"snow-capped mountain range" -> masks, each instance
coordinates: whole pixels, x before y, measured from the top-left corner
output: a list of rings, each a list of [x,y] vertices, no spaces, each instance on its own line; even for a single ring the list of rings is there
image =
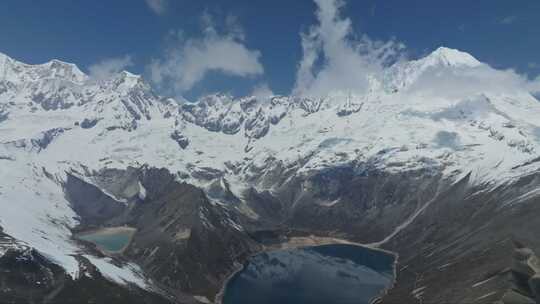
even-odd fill
[[[457,179],[471,173],[473,183],[499,185],[540,167],[540,102],[525,90],[486,90],[484,86],[463,94],[439,94],[425,91],[420,81],[433,78],[458,77],[487,66],[466,53],[446,48],[440,48],[420,60],[398,63],[386,70],[384,77],[372,77],[370,89],[364,94],[337,92],[324,97],[276,96],[262,99],[254,97],[238,98],[217,94],[204,97],[196,102],[159,97],[141,77],[125,71],[104,80],[91,79],[74,65],[55,60],[41,65],[28,65],[0,54],[0,211],[0,225],[6,233],[52,258],[76,276],[78,262],[70,255],[81,250],[71,239],[71,229],[77,225],[77,216],[64,196],[60,183],[66,179],[66,172],[79,172],[84,179],[86,173],[106,168],[138,167],[142,165],[167,169],[177,174],[177,179],[203,188],[213,202],[225,205],[230,204],[215,188],[229,191],[242,201],[244,190],[251,188],[273,192],[280,185],[275,176],[276,171],[289,178],[351,163],[362,163],[386,172],[400,172],[423,169],[440,172],[448,179]],[[134,274],[135,265],[122,269],[96,257],[88,256],[100,270],[114,280],[146,284]],[[246,211],[251,217],[254,211]]]

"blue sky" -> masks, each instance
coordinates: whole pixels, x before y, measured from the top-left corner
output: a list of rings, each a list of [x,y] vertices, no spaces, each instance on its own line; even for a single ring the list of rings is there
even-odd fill
[[[316,15],[317,5],[311,0],[244,0],[230,1],[208,0],[99,0],[85,1],[63,0],[48,1],[4,0],[0,16],[0,51],[19,60],[30,63],[40,63],[55,58],[75,63],[85,70],[110,59],[119,59],[129,71],[144,75],[166,94],[180,94],[190,98],[216,91],[230,92],[235,95],[246,95],[256,87],[269,87],[274,93],[287,94],[294,89],[299,64],[303,57],[301,33],[307,33],[318,21]],[[419,0],[347,0],[340,14],[352,20],[352,30],[357,37],[366,34],[373,40],[388,41],[392,39],[405,45],[404,54],[410,58],[417,58],[442,45],[466,51],[496,68],[512,68],[529,77],[540,75],[540,27],[537,20],[540,15],[540,0],[509,1],[503,0],[449,1]],[[196,51],[218,44],[224,52],[207,52],[205,56],[197,56]],[[210,62],[205,66],[197,65],[189,60],[202,60]],[[194,71],[188,75],[175,74],[184,70]]]

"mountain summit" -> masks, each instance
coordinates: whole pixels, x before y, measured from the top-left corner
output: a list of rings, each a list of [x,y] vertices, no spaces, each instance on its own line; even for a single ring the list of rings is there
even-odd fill
[[[46,63],[35,65],[29,65],[15,60],[0,52],[0,80],[4,82],[19,83],[35,81],[47,79],[52,79],[63,80],[78,83],[84,82],[88,78],[75,64],[63,62],[58,60],[52,60]]]
[[[440,47],[426,57],[420,60],[426,65],[435,65],[440,64],[450,66],[460,66],[475,67],[481,65],[482,63],[468,53],[464,52],[458,50],[445,47]]]

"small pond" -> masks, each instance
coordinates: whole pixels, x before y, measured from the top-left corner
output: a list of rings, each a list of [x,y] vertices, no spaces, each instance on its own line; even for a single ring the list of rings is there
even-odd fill
[[[368,304],[386,288],[390,286],[394,278],[394,256],[384,252],[353,245],[340,245],[327,245],[296,249],[274,251],[258,254],[250,259],[243,270],[236,274],[227,284],[223,299],[223,304]]]
[[[106,228],[80,233],[76,237],[79,239],[93,243],[102,251],[109,253],[121,253],[129,244],[136,230],[137,229],[126,227],[114,227],[112,228]]]

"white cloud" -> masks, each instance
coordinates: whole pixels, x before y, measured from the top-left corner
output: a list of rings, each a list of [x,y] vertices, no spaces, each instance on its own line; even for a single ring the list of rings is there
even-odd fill
[[[511,69],[505,70],[494,69],[485,63],[475,67],[457,67],[441,66],[433,67],[423,72],[406,91],[407,94],[419,94],[423,96],[431,96],[434,98],[445,98],[458,99],[465,98],[485,92],[504,94],[520,94],[524,92],[529,92],[531,93],[540,92],[540,77],[534,80],[529,80],[526,76],[522,75]]]
[[[189,90],[206,76],[208,72],[215,71],[228,75],[244,77],[251,77],[263,74],[264,70],[259,60],[261,55],[259,51],[249,49],[245,46],[243,33],[238,26],[227,25],[227,32],[223,34],[219,33],[212,23],[208,21],[208,15],[206,15],[204,22],[206,26],[201,37],[185,39],[183,33],[176,33],[173,38],[171,47],[165,51],[162,57],[158,59],[154,59],[148,68],[151,79],[157,86],[164,90],[168,90],[175,94],[181,94]]]
[[[101,61],[88,67],[90,77],[96,80],[103,80],[109,78],[114,75],[133,65],[133,62],[131,56],[127,55],[126,56],[117,58],[109,58]]]
[[[270,88],[267,83],[260,83],[262,84],[258,84],[253,90],[251,94],[251,95],[256,97],[259,99],[265,99],[271,97],[275,95],[273,91]]]
[[[314,0],[318,8],[317,15],[318,24],[302,35],[303,57],[298,67],[296,83],[293,93],[297,95],[320,96],[326,95],[334,91],[352,91],[356,93],[363,93],[369,88],[369,77],[379,77],[382,73],[384,66],[398,59],[401,55],[404,45],[393,40],[385,42],[372,40],[365,35],[359,38],[354,35],[350,19],[341,17],[340,11],[344,4],[339,0]]]
[[[498,22],[498,23],[504,25],[508,25],[512,24],[517,20],[517,16],[513,15],[509,16],[508,16],[501,18]]]
[[[375,41],[364,35],[359,37],[353,32],[350,18],[341,17],[341,11],[345,3],[340,0],[314,0],[318,8],[316,16],[319,23],[302,35],[303,57],[298,66],[296,82],[293,94],[307,96],[323,96],[338,92],[350,92],[358,94],[365,94],[372,86],[371,78],[383,82],[385,72],[389,66],[404,59],[404,45],[393,40],[387,41]],[[458,67],[438,66],[424,72],[407,90],[406,94],[418,94],[454,98],[468,97],[483,92],[540,92],[540,77],[532,81],[512,70],[497,70],[486,64],[474,67]],[[515,22],[516,16],[509,16],[504,22]]]
[[[165,13],[166,10],[168,6],[168,1],[166,0],[145,0],[146,3],[153,12],[159,15]]]
[[[529,82],[528,87],[530,92],[536,95],[540,94],[540,76],[539,76],[535,79]]]

